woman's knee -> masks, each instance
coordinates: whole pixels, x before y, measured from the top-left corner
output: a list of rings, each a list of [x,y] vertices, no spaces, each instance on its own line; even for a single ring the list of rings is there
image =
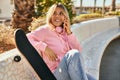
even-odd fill
[[[64,58],[66,61],[68,63],[72,61],[74,61],[81,58],[81,54],[78,50],[74,49],[73,49],[69,51],[68,51],[65,56]]]
[[[72,58],[80,56],[80,52],[76,49],[71,49],[73,50],[69,50],[65,56],[68,57],[74,57]]]

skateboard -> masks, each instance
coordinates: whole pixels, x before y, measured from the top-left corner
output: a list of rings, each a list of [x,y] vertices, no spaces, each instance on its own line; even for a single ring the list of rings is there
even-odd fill
[[[26,34],[25,33],[22,29],[17,29],[14,34],[15,38],[15,43],[17,48],[20,52],[26,59],[30,64],[31,67],[32,65],[32,67],[37,74],[40,79],[43,80],[57,80],[46,64],[42,58],[36,50],[31,44],[27,38]]]

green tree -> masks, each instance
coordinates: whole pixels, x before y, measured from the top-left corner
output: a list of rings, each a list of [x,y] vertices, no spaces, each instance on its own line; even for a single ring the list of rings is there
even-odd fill
[[[69,13],[69,14],[71,21],[74,16],[72,9],[73,9],[73,2],[70,0],[36,0],[36,8],[37,6],[36,13],[36,17],[42,16],[46,16],[46,12],[48,11],[49,7],[55,3],[59,3],[59,2],[63,4],[64,4],[67,9]]]

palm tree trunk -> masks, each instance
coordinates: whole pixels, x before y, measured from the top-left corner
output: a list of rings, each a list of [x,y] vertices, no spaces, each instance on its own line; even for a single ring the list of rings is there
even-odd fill
[[[95,14],[96,10],[96,4],[97,0],[94,0],[94,9],[93,11]]]
[[[116,0],[112,0],[111,11],[115,11],[116,9]]]
[[[82,13],[82,11],[83,9],[82,10],[83,4],[82,6],[83,0],[80,0],[80,13]]]
[[[103,5],[102,12],[103,16],[105,12],[105,6],[106,0],[103,0]]]
[[[15,9],[12,16],[11,24],[12,28],[20,28],[24,30],[24,31],[28,31],[28,27],[29,27],[32,21],[32,17],[33,17],[35,12],[34,5],[35,4],[34,0],[14,0],[14,3]]]

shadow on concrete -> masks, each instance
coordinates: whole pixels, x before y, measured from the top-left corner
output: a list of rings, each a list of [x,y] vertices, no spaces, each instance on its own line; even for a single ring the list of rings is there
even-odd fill
[[[120,38],[116,38],[118,39],[113,40],[108,46],[105,51],[102,58],[100,68],[100,75],[99,80],[120,80]]]

